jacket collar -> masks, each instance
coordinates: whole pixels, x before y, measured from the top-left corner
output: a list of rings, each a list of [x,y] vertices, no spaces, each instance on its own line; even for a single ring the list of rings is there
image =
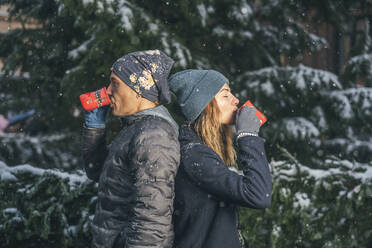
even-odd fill
[[[137,121],[142,119],[145,115],[138,115],[138,113],[129,115],[121,116],[120,115],[120,119],[123,126],[127,126],[131,125]]]
[[[179,140],[181,144],[196,143],[203,143],[196,133],[193,127],[192,127],[187,124],[183,124],[180,129]]]
[[[173,128],[176,132],[178,135],[178,126],[176,122],[175,122],[170,114],[166,108],[162,105],[161,105],[154,108],[147,109],[137,113],[129,115],[121,116],[120,118],[123,126],[127,126],[132,124],[141,119],[147,116],[156,116],[166,120],[169,124],[170,123]]]

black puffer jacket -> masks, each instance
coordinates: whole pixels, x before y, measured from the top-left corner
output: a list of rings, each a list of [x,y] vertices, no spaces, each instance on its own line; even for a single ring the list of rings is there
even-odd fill
[[[177,126],[164,106],[160,106],[155,108],[146,110],[136,114],[122,117],[123,128],[111,144],[109,150],[106,149],[104,130],[85,127],[83,131],[82,150],[86,171],[89,177],[94,180],[99,180],[99,190],[95,216],[92,224],[93,236],[93,247],[153,247],[164,248],[173,246],[174,233],[171,219],[173,211],[174,189],[174,180],[179,164],[180,155]]]
[[[210,148],[203,143],[192,128],[185,125],[180,129],[181,157],[181,164],[176,179],[176,191],[174,221],[175,229],[175,244],[177,248],[235,248],[242,247],[242,240],[238,232],[238,222],[237,205],[259,209],[268,207],[271,203],[272,180],[264,149],[264,141],[259,137],[246,136],[238,140],[240,160],[244,167],[242,175],[228,169],[221,158]]]

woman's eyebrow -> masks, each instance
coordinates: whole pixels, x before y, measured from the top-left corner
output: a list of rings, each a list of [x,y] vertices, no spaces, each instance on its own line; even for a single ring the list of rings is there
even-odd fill
[[[229,88],[225,88],[223,89],[222,89],[220,93],[221,93],[225,91],[231,92],[230,91],[230,89]]]

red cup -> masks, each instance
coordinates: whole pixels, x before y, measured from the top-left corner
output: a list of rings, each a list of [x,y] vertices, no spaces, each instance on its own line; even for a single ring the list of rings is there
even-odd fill
[[[267,117],[264,116],[260,111],[256,109],[254,105],[250,102],[250,100],[246,101],[240,108],[241,109],[246,106],[251,107],[252,107],[256,110],[256,114],[258,118],[259,118],[261,123],[260,126],[261,126],[267,121]]]
[[[106,89],[106,87],[105,87],[96,91],[90,92],[80,95],[80,100],[82,105],[84,109],[88,111],[107,105],[109,105],[111,102],[108,96]]]

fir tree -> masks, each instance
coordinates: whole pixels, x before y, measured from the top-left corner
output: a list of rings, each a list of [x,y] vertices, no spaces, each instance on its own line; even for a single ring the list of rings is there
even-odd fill
[[[11,1],[2,1],[0,5],[9,4],[10,18],[22,22],[23,27],[0,35],[0,56],[4,61],[3,75],[0,80],[1,100],[8,104],[0,106],[0,111],[20,111],[31,107],[45,113],[54,125],[54,130],[79,130],[82,116],[78,95],[107,85],[112,63],[119,57],[131,51],[159,48],[176,60],[174,71],[188,68],[215,69],[227,75],[231,82],[231,86],[242,102],[249,98],[270,120],[261,128],[274,176],[273,206],[265,211],[241,210],[242,231],[253,247],[355,247],[366,244],[371,234],[371,155],[372,146],[371,127],[372,99],[370,66],[372,62],[371,39],[368,26],[359,31],[356,24],[361,21],[368,25],[368,12],[372,4],[365,0],[330,1],[254,0],[159,1],[91,0]],[[83,242],[90,239],[86,225],[95,200],[93,191],[81,183],[77,191],[68,187],[68,182],[52,175],[25,174],[22,166],[13,168],[6,166],[29,162],[38,167],[75,169],[64,165],[74,160],[69,157],[53,159],[59,153],[50,148],[48,153],[37,153],[41,148],[26,137],[20,143],[18,136],[1,138],[10,145],[0,150],[0,157],[7,165],[0,162],[1,179],[0,192],[5,197],[5,192],[13,192],[1,204],[2,215],[0,230],[0,238],[3,244],[51,246],[47,239],[51,237],[64,237],[55,241],[62,247],[87,246],[77,241],[81,235]],[[350,59],[334,73],[301,65],[285,66],[286,59],[300,63],[303,52],[314,53],[329,45],[325,39],[310,32],[309,23],[316,25],[323,22],[332,24],[338,35],[354,32]],[[66,140],[62,138],[60,146],[63,151],[77,147],[79,139],[72,139],[72,146],[67,149]],[[76,196],[81,205],[76,206],[69,200],[70,194]],[[56,185],[42,198],[46,184]],[[27,206],[21,201],[25,195],[30,198],[31,205]],[[25,149],[34,155],[15,157]],[[50,147],[47,138],[41,147]],[[30,195],[23,194],[25,188],[32,191]],[[59,221],[52,225],[51,219]],[[22,72],[17,78],[17,69]],[[76,227],[77,232],[69,232]],[[35,26],[27,28],[30,23]],[[37,188],[28,186],[35,184]]]

